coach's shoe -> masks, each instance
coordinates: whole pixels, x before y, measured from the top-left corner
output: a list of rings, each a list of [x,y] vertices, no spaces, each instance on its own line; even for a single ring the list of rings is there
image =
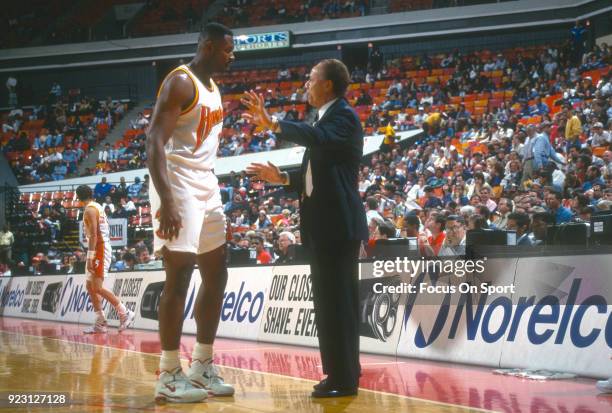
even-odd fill
[[[196,387],[206,389],[211,394],[217,396],[232,396],[234,393],[234,389],[232,385],[224,383],[223,379],[219,376],[217,367],[212,362],[212,360],[202,361],[196,359],[192,361],[188,374],[188,377],[191,383]]]
[[[93,325],[89,327],[88,327],[84,330],[84,334],[91,334],[106,333],[107,331],[107,321],[104,319],[97,319]]]
[[[135,313],[128,309],[124,316],[120,316],[120,324],[118,330],[120,333],[133,325],[135,317]]]
[[[612,378],[609,378],[611,379],[598,381],[596,384],[596,386],[599,391],[603,393],[612,393]]]
[[[155,392],[155,401],[160,404],[168,402],[175,403],[195,403],[204,401],[208,397],[208,392],[202,389],[196,388],[191,384],[183,372],[180,366],[170,372],[166,371],[162,371],[159,375],[156,385]]]

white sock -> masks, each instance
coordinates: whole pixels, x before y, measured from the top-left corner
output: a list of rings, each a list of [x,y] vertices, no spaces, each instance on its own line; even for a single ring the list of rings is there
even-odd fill
[[[104,314],[102,310],[98,310],[97,312],[96,310],[97,320],[95,321],[104,321],[106,320]]]
[[[115,307],[116,310],[119,315],[123,317],[124,316],[126,315],[127,311],[127,310],[125,306],[121,301],[118,306]]]
[[[178,367],[181,367],[179,356],[179,350],[174,350],[170,351],[162,350],[160,362],[160,371],[167,371],[169,372],[174,370]]]
[[[192,357],[192,361],[198,360],[203,363],[209,360],[212,361],[213,355],[213,344],[205,344],[197,342],[196,343],[193,350]]]

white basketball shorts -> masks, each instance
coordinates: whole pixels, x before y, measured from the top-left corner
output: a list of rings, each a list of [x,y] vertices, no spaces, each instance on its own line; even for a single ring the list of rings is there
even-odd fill
[[[159,227],[159,221],[156,214],[161,204],[159,196],[152,182],[149,189],[149,194],[153,219],[154,241],[154,251],[158,256],[164,245],[168,250],[192,253],[199,255],[213,250],[226,243],[226,221],[223,209],[218,181],[214,173],[185,169],[168,163],[168,178],[170,182],[175,203],[182,221],[178,237],[171,240],[162,239],[157,234]]]

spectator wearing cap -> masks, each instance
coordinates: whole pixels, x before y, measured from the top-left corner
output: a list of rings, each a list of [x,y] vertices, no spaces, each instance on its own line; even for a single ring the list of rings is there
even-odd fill
[[[466,240],[466,229],[464,217],[457,215],[450,215],[446,220],[446,237],[441,247],[438,256],[452,256],[463,255],[465,254]]]
[[[572,212],[567,208],[563,207],[561,204],[562,200],[562,196],[560,192],[554,191],[550,191],[545,197],[545,201],[550,213],[551,213],[554,218],[556,225],[569,222],[572,220],[573,216]]]
[[[609,148],[612,143],[612,137],[609,131],[604,131],[602,122],[596,122],[593,126],[591,131],[590,140],[592,147],[599,147],[604,146]]]
[[[533,244],[532,240],[529,236],[529,216],[525,213],[515,212],[508,215],[508,222],[507,229],[512,231],[516,231],[517,240],[516,245],[519,246],[532,246]]]

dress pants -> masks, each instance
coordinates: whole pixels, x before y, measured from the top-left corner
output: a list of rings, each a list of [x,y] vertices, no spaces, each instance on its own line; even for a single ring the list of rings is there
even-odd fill
[[[358,258],[360,241],[347,241],[331,243],[323,243],[311,242],[309,247],[311,266],[313,295],[315,314],[323,371],[328,377],[328,381],[341,387],[357,387],[360,375],[359,350],[359,323]]]

